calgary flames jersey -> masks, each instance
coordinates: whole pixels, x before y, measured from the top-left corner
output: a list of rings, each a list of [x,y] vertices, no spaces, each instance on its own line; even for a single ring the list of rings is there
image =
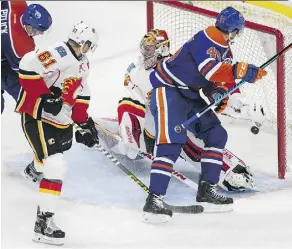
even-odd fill
[[[122,99],[119,101],[118,112],[118,119],[120,124],[124,113],[127,112],[131,113],[139,117],[140,121],[144,119],[144,123],[139,124],[146,129],[152,136],[155,133],[154,120],[150,110],[150,103],[152,88],[149,78],[149,74],[154,70],[152,69],[145,70],[142,57],[140,57],[136,63],[131,63],[127,70],[124,81],[124,90]]]
[[[90,92],[87,84],[87,80],[89,69],[89,62],[86,54],[80,59],[77,58],[71,46],[65,42],[60,42],[46,50],[39,50],[30,52],[25,55],[20,62],[19,69],[19,81],[22,87],[15,111],[20,113],[24,112],[30,115],[34,118],[61,128],[66,128],[73,122],[81,123],[87,121],[88,117],[87,111],[90,99]],[[53,94],[61,97],[63,102],[62,108],[59,114],[55,116],[44,111],[42,107],[42,94]]]

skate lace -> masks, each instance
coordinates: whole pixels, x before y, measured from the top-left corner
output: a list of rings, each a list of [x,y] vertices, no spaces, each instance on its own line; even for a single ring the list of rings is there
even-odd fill
[[[226,199],[228,198],[220,194],[218,194],[216,185],[211,185],[210,192],[213,196],[217,199],[221,198],[225,200]]]
[[[159,207],[160,208],[164,208],[163,201],[163,196],[156,196],[156,194],[154,199],[153,197],[153,203]]]
[[[60,228],[56,226],[55,221],[54,223],[53,217],[49,217],[51,218],[47,218],[46,223],[47,221],[47,227],[46,229],[48,233],[52,233],[54,231],[60,230]]]

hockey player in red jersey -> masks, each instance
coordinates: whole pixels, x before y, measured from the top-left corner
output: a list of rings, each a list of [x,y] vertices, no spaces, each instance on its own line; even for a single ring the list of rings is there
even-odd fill
[[[153,155],[155,146],[155,130],[154,119],[149,108],[152,88],[149,78],[150,74],[156,66],[158,62],[162,59],[170,56],[170,43],[166,31],[156,29],[148,32],[142,39],[140,43],[140,49],[141,55],[136,62],[131,63],[128,68],[125,76],[123,97],[119,102],[118,111],[119,133],[122,138],[121,144],[114,148],[115,152],[127,155],[130,158],[136,158],[140,152],[149,153]],[[220,186],[226,190],[244,190],[254,187],[253,177],[249,169],[242,160],[238,158],[226,148],[223,153],[223,163],[219,182]],[[199,145],[203,144],[191,132],[187,132],[188,137],[186,142],[180,155],[184,159],[200,169],[200,162],[203,150]]]
[[[37,216],[34,230],[35,234],[33,240],[37,242],[59,245],[64,244],[65,233],[54,224],[54,217],[57,201],[61,193],[64,178],[67,168],[67,163],[62,152],[69,150],[72,144],[73,130],[72,125],[74,121],[80,128],[75,133],[76,141],[91,147],[99,142],[93,120],[88,116],[87,111],[90,99],[90,93],[87,81],[89,70],[89,63],[86,53],[89,51],[94,52],[97,46],[98,37],[95,29],[82,22],[78,22],[72,29],[69,35],[67,42],[59,42],[44,50],[40,50],[29,52],[21,59],[19,67],[19,80],[22,87],[16,108],[16,112],[21,113],[21,124],[25,135],[38,161],[43,163],[43,173],[39,183],[39,198]],[[26,172],[32,172],[33,165],[31,164],[26,167]]]
[[[25,54],[35,49],[35,44],[33,38],[34,36],[42,34],[50,28],[52,23],[52,18],[48,11],[42,6],[38,4],[32,4],[28,6],[25,1],[1,1],[1,114],[4,110],[4,105],[5,103],[3,95],[6,92],[13,97],[16,102],[21,87],[18,81],[18,76],[19,62]]]

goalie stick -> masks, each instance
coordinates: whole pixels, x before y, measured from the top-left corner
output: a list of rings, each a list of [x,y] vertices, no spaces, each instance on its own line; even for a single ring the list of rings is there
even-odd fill
[[[147,193],[149,193],[150,192],[148,187],[138,178],[126,167],[115,158],[111,153],[104,149],[101,145],[98,144],[94,146],[111,161],[117,166],[125,173],[138,185]],[[164,202],[163,201],[164,206],[169,209],[176,213],[194,214],[198,213],[202,213],[204,210],[203,206],[199,205],[193,205],[181,206],[171,205]],[[98,136],[97,131],[92,129],[93,134],[94,134],[96,138]],[[78,125],[74,125],[76,129],[80,129]]]
[[[100,125],[96,123],[95,123],[97,128],[100,132],[99,136],[103,136],[103,141],[107,140],[106,142],[111,146],[113,147],[118,143],[121,141],[121,137],[119,135],[112,132],[104,128]],[[185,184],[191,188],[195,190],[197,190],[198,186],[198,184],[190,179],[186,176],[180,172],[173,170],[172,172],[172,176],[178,180]],[[147,158],[151,160],[153,160],[153,155],[149,153],[144,153],[141,152],[142,155]],[[110,139],[107,138],[109,137]]]

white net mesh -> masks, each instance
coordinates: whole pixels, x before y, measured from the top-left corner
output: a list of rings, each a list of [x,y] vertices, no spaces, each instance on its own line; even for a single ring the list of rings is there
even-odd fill
[[[283,145],[285,156],[285,163],[286,171],[290,173],[292,167],[288,152],[292,153],[292,48],[284,55],[284,75],[277,75],[277,64],[273,63],[271,66],[267,67],[268,75],[262,81],[252,85],[251,84],[245,85],[241,88],[241,92],[250,100],[255,100],[263,106],[268,120],[268,129],[275,133],[279,126],[277,120],[277,108],[284,108],[284,114],[282,118],[285,120],[285,128],[287,129],[280,131],[286,135],[286,141]],[[171,52],[173,53],[179,49],[187,40],[197,32],[215,23],[215,18],[198,13],[157,2],[153,4],[153,22],[154,28],[165,29],[168,33],[171,43]],[[226,7],[233,6],[243,14],[246,20],[280,30],[284,37],[284,47],[292,42],[292,20],[284,16],[268,10],[240,2],[230,1],[187,1],[188,3],[201,8],[217,12],[219,12]],[[234,61],[243,61],[257,65],[261,65],[277,53],[276,46],[276,35],[270,34],[249,28],[245,28],[243,33],[232,46]],[[277,77],[284,77],[284,82],[285,98],[284,100],[285,106],[277,106]]]

